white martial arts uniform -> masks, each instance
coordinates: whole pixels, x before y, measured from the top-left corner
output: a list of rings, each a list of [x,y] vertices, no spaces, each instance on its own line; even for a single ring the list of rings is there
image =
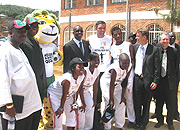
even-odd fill
[[[125,94],[126,101],[127,105],[126,103],[127,112],[128,120],[131,122],[135,122],[135,115],[133,101],[133,83],[134,73],[134,69],[132,69],[128,79],[128,82]],[[125,40],[122,44],[118,45],[113,44],[111,48],[111,56],[113,57],[114,61],[114,62],[118,62],[119,60],[119,55],[122,53],[126,53],[129,57],[131,62],[131,59],[130,54],[129,47],[131,43],[129,42],[125,42]],[[131,63],[128,69],[129,71],[131,67],[131,66]]]
[[[99,76],[100,71],[96,68],[94,70],[93,74],[90,72],[89,67],[90,66],[86,67],[85,66],[86,73],[87,71],[83,86],[84,94],[84,98],[86,106],[85,111],[86,112],[80,112],[79,110],[79,129],[77,130],[88,130],[92,129],[93,125],[94,113],[94,107],[92,107],[94,103],[93,98],[91,94],[92,93],[91,90],[90,90],[98,76]]]
[[[13,103],[12,99],[12,95],[17,95],[24,96],[23,110],[22,113],[17,113],[15,117],[16,117],[16,120],[20,120],[25,118],[34,113],[42,109],[42,105],[38,89],[34,72],[31,67],[27,58],[21,49],[17,49],[11,45],[7,40],[0,48],[0,82],[1,86],[0,95],[0,108],[8,103]],[[4,112],[2,112],[2,114],[3,118],[8,120],[9,119],[9,115],[8,115]]]
[[[100,63],[98,67],[98,69],[101,71],[99,72],[104,72],[108,67],[111,63],[110,50],[112,41],[112,37],[107,35],[106,35],[102,38],[98,38],[97,35],[91,35],[89,38],[90,48],[91,46],[91,52],[95,52],[99,54]]]
[[[57,116],[56,117],[55,113],[60,106],[61,102],[61,100],[63,93],[62,86],[61,84],[63,80],[68,80],[70,83],[70,85],[66,100],[64,105],[64,109],[66,117],[66,126],[73,127],[77,126],[76,125],[76,118],[75,111],[70,112],[71,110],[71,104],[72,106],[74,99],[73,101],[73,96],[78,90],[80,85],[84,78],[84,75],[78,76],[78,78],[76,81],[73,77],[71,73],[67,72],[60,77],[51,84],[48,89],[48,97],[50,104],[52,108],[53,113],[54,129],[55,130],[61,130],[64,128],[62,127],[63,113],[58,119]]]
[[[105,111],[109,103],[110,93],[110,88],[111,72],[110,74],[109,70],[113,69],[115,70],[117,74],[115,84],[118,84],[115,87],[114,92],[114,96],[115,112],[115,127],[120,128],[122,128],[123,127],[125,123],[125,119],[121,117],[123,116],[121,115],[125,115],[125,104],[123,103],[120,104],[122,92],[122,89],[121,84],[123,80],[126,76],[126,70],[122,70],[119,66],[119,63],[116,62],[116,63],[111,64],[102,76],[100,81],[101,85],[102,95],[104,103],[105,101],[105,106],[102,106],[102,109]],[[104,124],[105,129],[110,130],[111,128],[111,119],[109,122],[105,123]]]

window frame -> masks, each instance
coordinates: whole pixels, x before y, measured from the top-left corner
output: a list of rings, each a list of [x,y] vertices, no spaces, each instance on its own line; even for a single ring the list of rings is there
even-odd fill
[[[71,0],[71,3],[70,1],[71,6],[70,7],[66,7],[67,3],[68,0],[65,0],[65,9],[71,9],[76,8],[76,0]],[[75,6],[73,6],[73,1],[75,4]]]
[[[91,5],[87,4],[89,3],[89,0],[86,0],[86,4],[87,8],[89,6],[94,6],[101,5],[101,0],[97,0],[93,0],[93,4]],[[99,4],[94,4],[97,2],[95,1],[99,1]]]

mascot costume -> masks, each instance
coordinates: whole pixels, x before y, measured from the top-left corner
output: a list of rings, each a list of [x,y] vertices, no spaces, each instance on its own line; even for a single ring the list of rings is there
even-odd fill
[[[32,12],[33,13],[27,15],[25,19],[26,20],[29,16],[35,17],[38,19],[39,25],[39,30],[35,37],[35,38],[39,43],[39,44],[42,49],[42,51],[44,59],[46,72],[47,82],[47,86],[49,86],[55,79],[55,77],[53,73],[53,65],[59,65],[59,66],[63,65],[63,57],[62,52],[58,51],[58,48],[56,44],[52,43],[58,36],[58,35],[60,31],[60,26],[55,15],[53,14],[49,14],[49,12],[45,10],[36,10]],[[47,89],[46,87],[44,94],[45,92],[43,103],[43,107],[42,118],[39,125],[39,130],[44,130],[48,128],[46,127],[53,127],[53,123],[52,112],[47,96]]]

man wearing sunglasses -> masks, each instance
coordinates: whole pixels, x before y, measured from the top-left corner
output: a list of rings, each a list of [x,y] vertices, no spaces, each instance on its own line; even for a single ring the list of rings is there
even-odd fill
[[[78,57],[82,59],[84,61],[88,61],[88,57],[90,52],[89,45],[88,41],[82,40],[83,32],[83,28],[79,25],[78,25],[73,28],[73,30],[74,38],[66,44],[63,47],[63,54],[64,58],[63,63],[64,61],[63,69],[64,73],[68,71],[69,69],[69,63],[73,58]]]

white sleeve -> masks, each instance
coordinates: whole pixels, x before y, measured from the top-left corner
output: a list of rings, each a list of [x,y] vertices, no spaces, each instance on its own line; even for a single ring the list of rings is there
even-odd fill
[[[9,64],[11,64],[9,60],[9,56],[5,54],[5,50],[4,53],[1,49],[0,52],[0,87],[1,85],[0,89],[1,87],[0,94],[0,107],[1,107],[7,104],[8,103],[12,103],[11,90],[10,91],[11,87],[10,89],[11,85],[11,69],[13,68],[10,68]]]

